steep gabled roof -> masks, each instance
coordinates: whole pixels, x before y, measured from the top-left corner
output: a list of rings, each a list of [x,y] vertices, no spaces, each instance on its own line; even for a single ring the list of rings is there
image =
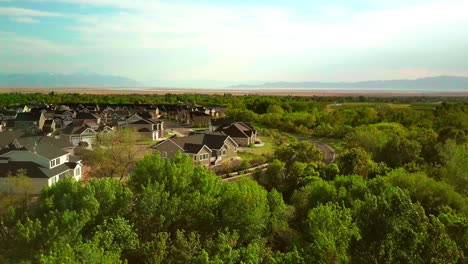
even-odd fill
[[[221,132],[232,137],[239,137],[244,138],[252,136],[255,130],[253,128],[250,124],[242,122],[234,122],[234,123],[227,125],[223,125],[219,127],[214,131],[219,132]]]
[[[27,151],[35,153],[40,156],[44,157],[48,159],[53,159],[67,154],[69,153],[63,149],[75,147],[71,143],[64,140],[56,139],[51,137],[43,136],[32,136],[22,135],[18,134],[17,136],[11,134],[6,141],[3,137],[0,146],[0,155],[3,155],[9,152],[14,151]]]
[[[37,122],[39,121],[42,113],[35,113],[25,112],[23,113],[18,113],[16,116],[15,121],[22,121]]]
[[[12,131],[5,131],[0,133],[0,149],[12,143],[15,139],[20,137],[24,135],[25,133],[24,131],[20,130],[14,130]]]
[[[28,136],[26,137],[22,137],[17,139],[19,143],[31,152],[36,153],[39,155],[48,159],[53,159],[67,154],[69,153],[63,149],[66,148],[72,148],[73,146],[72,144],[64,140],[57,139],[45,136]]]
[[[208,134],[197,134],[189,136],[185,137],[175,138],[169,139],[172,141],[183,149],[190,149],[191,151],[195,151],[196,147],[193,146],[198,144],[198,150],[205,145],[210,149],[220,149],[225,143],[229,136],[220,135]],[[199,153],[198,152],[190,152],[191,153]]]

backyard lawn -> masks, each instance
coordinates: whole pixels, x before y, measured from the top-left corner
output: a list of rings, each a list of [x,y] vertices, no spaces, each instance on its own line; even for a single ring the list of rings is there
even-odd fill
[[[267,160],[273,156],[276,146],[274,142],[272,137],[264,135],[259,135],[258,138],[264,143],[263,146],[254,146],[250,147],[242,148],[238,151],[238,156],[244,160],[249,162],[253,165],[260,163],[264,163]]]

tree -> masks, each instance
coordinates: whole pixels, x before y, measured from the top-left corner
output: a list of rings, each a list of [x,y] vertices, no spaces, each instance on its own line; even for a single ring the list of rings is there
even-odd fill
[[[31,180],[27,175],[26,170],[20,168],[15,174],[9,173],[8,174],[4,182],[0,188],[0,209],[5,208],[12,206],[22,207],[25,210],[30,200],[34,190],[34,186]]]
[[[412,203],[409,197],[405,192],[398,188],[392,187],[387,187],[381,194],[367,196],[354,213],[357,224],[361,232],[362,239],[354,243],[352,251],[353,256],[353,263],[422,263],[422,254],[419,253],[425,241],[427,218],[422,207]]]
[[[194,230],[204,234],[212,232],[217,226],[218,221],[216,211],[218,207],[222,189],[221,180],[211,171],[202,166],[195,166],[189,156],[179,154],[172,159],[164,159],[157,153],[152,155],[147,155],[142,161],[138,162],[128,182],[133,192],[137,194],[135,208],[137,228],[144,240],[150,239],[154,232],[168,232],[173,235],[179,229]]]
[[[315,163],[323,161],[323,154],[321,150],[312,143],[305,141],[299,141],[299,142],[288,144],[290,145],[279,147],[275,152],[275,156],[280,160],[285,163],[288,169],[294,162],[311,163]]]
[[[375,160],[385,162],[389,166],[393,168],[401,167],[405,164],[412,162],[419,162],[420,160],[421,146],[419,142],[413,140],[409,140],[408,138],[400,136],[396,134],[392,134],[386,143],[382,148],[379,155],[377,156]]]
[[[461,145],[457,145],[452,141],[448,141],[444,146],[440,148],[440,154],[443,166],[440,170],[440,178],[454,187],[457,191],[466,196],[468,196],[468,179],[467,175],[468,169],[468,144]]]
[[[351,241],[360,239],[359,229],[353,221],[350,209],[343,208],[334,203],[328,203],[314,208],[309,211],[306,223],[307,228],[302,236],[304,241],[303,249],[305,260],[310,263],[350,263],[349,250]]]
[[[292,218],[294,213],[294,208],[286,204],[285,203],[281,194],[275,190],[273,190],[267,194],[268,204],[270,211],[271,216],[270,221],[267,232],[273,244],[273,248],[279,250],[284,251],[290,248],[294,234],[293,230],[289,226],[289,222]]]
[[[223,189],[220,204],[220,221],[221,225],[232,230],[238,231],[241,236],[241,241],[248,241],[252,239],[262,237],[265,233],[270,215],[270,212],[268,204],[267,191],[255,182],[249,179],[236,182],[234,182],[223,185]]]
[[[256,180],[263,186],[268,190],[272,190],[274,188],[279,189],[283,189],[283,185],[285,180],[286,175],[285,170],[285,164],[279,160],[275,159],[269,165],[266,171],[256,174]]]
[[[445,182],[432,179],[422,172],[412,173],[408,173],[402,169],[398,169],[390,172],[385,178],[390,183],[403,189],[408,190],[410,196],[414,202],[419,202],[426,212],[434,215],[438,215],[443,212],[448,214],[447,210],[454,210],[462,214],[468,214],[468,198],[456,192],[454,188]]]
[[[337,164],[335,163],[329,163],[325,168],[321,176],[323,178],[327,180],[334,180],[336,176],[340,173],[340,170]]]
[[[266,110],[266,113],[280,114],[281,116],[284,112],[284,110],[280,105],[274,104],[272,104],[268,106]]]
[[[341,173],[347,175],[356,174],[360,175],[366,179],[375,165],[375,164],[371,157],[364,149],[360,148],[353,148],[344,151],[340,157],[338,161],[339,166]]]
[[[129,129],[124,128],[109,134],[103,134],[98,136],[94,145],[93,151],[84,151],[84,163],[94,168],[89,173],[92,178],[117,178],[121,180],[128,175],[136,163],[143,155],[145,148],[137,143],[140,139],[138,135]]]

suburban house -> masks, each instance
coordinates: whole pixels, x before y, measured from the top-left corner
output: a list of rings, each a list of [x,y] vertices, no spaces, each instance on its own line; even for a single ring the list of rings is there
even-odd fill
[[[75,146],[77,146],[81,143],[85,143],[89,146],[91,146],[95,139],[96,139],[97,133],[94,129],[86,125],[76,126],[70,125],[60,131],[60,138],[65,140]]]
[[[256,140],[257,132],[250,123],[244,122],[228,122],[223,124],[217,124],[216,129],[211,128],[214,129],[214,133],[218,133],[223,135],[230,136],[239,146],[246,147],[251,144],[255,144]]]
[[[158,106],[158,113],[166,118],[173,119],[177,119],[178,112],[179,112],[181,108],[180,105],[170,104],[163,104]]]
[[[158,140],[164,138],[164,129],[162,121],[154,121],[150,119],[143,118],[137,114],[134,114],[126,119],[125,122],[119,124],[119,127],[125,127],[131,130],[140,134],[143,138],[151,140]]]
[[[43,112],[38,113],[24,112],[19,112],[14,120],[14,128],[17,129],[37,129],[41,130],[46,120],[44,115]]]
[[[190,112],[189,112],[186,120],[187,124],[188,124],[195,127],[207,127],[211,124],[210,123],[212,117],[211,115],[204,112],[198,111],[192,111]]]
[[[47,120],[44,122],[43,129],[42,129],[45,134],[46,132],[46,134],[54,132],[56,129],[56,124],[54,119],[50,119],[52,120]]]
[[[57,110],[55,111],[54,112],[54,117],[55,125],[58,127],[65,127],[72,123],[73,123],[73,118],[74,118],[76,113],[72,111],[68,110]]]
[[[173,158],[177,152],[184,153],[192,157],[194,161],[206,166],[215,165],[224,160],[228,160],[237,157],[237,149],[238,145],[236,143],[231,137],[222,135],[202,134],[191,135],[191,136],[176,138],[168,138],[152,147],[157,151],[159,151],[164,158]]]
[[[83,123],[90,127],[97,130],[100,125],[101,120],[100,116],[92,113],[86,112],[82,112],[77,114],[76,115],[73,119],[73,123],[76,125],[77,124],[83,124]]]
[[[222,126],[225,126],[236,122],[235,120],[224,118],[218,118],[216,119],[211,119],[209,129],[210,132],[214,132],[217,129]]]
[[[29,136],[22,134],[17,131],[3,132],[0,141],[0,188],[5,185],[6,177],[10,174],[14,174],[21,169],[25,170],[26,176],[30,177],[34,188],[32,193],[39,193],[42,188],[46,185],[51,186],[60,180],[66,177],[72,177],[76,180],[81,179],[81,161],[73,155],[73,146],[70,144],[61,140],[44,136]]]

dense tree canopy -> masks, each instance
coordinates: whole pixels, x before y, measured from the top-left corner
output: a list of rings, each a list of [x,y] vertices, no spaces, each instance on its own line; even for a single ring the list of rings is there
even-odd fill
[[[133,159],[132,140],[123,134],[115,135],[122,144],[113,144],[112,139],[103,139],[89,159],[96,159],[95,177],[87,182],[66,179],[44,189],[36,199],[30,200],[28,183],[20,171],[8,179],[8,185],[21,187],[24,192],[12,200],[8,190],[1,192],[2,198],[8,197],[0,212],[0,263],[269,263],[373,263],[466,263],[468,251],[467,120],[468,106],[466,102],[436,104],[441,98],[297,98],[293,97],[172,95],[162,96],[102,96],[51,94],[10,94],[0,97],[0,104],[39,102],[171,103],[186,102],[208,105],[222,104],[230,107],[228,117],[279,130],[266,129],[277,147],[272,155],[267,170],[256,172],[253,178],[232,182],[224,182],[207,168],[195,165],[188,156],[178,155],[172,159],[165,159],[156,154],[148,154],[141,159]],[[318,136],[336,139],[342,144],[336,163],[324,164],[322,151],[309,142],[297,140],[284,131],[307,136]],[[431,108],[422,110],[387,106],[386,102],[409,103],[424,101],[414,107],[426,107],[429,102]],[[102,150],[114,146],[114,152],[106,153]],[[131,174],[124,180],[120,181],[122,174]],[[358,101],[359,105],[340,104]]]

